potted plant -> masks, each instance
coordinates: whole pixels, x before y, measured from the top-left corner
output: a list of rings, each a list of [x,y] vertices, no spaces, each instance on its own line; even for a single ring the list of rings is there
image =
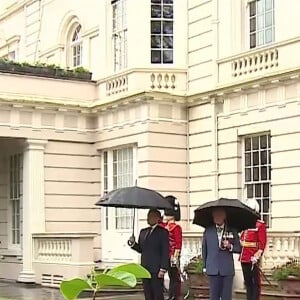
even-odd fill
[[[292,259],[291,258],[288,262],[282,265],[278,266],[274,268],[272,274],[273,278],[279,282],[279,286],[280,286],[284,293],[289,294],[300,295],[300,262],[296,260]]]
[[[193,257],[190,261],[185,268],[184,268],[188,275],[189,285],[190,294],[192,298],[197,299],[208,298],[209,294],[208,280],[206,274],[203,273],[203,266],[204,266],[202,257],[199,255],[200,256]]]
[[[137,284],[139,279],[146,278],[150,278],[151,276],[149,272],[146,269],[139,265],[134,263],[130,263],[121,265],[109,270],[108,269],[101,272],[93,270],[90,275],[83,279],[81,278],[76,278],[69,280],[65,280],[61,282],[60,287],[60,291],[63,297],[68,300],[72,300],[77,299],[82,293],[87,291],[92,293],[92,300],[96,299],[97,293],[102,289],[106,287],[121,287],[134,288]]]

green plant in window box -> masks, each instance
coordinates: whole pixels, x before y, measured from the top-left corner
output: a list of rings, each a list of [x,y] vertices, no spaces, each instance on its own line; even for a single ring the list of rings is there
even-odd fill
[[[189,289],[192,297],[196,299],[201,298],[206,298],[209,296],[209,292],[207,276],[206,275],[203,271],[204,267],[204,263],[201,255],[192,258],[189,262],[185,267],[184,270],[187,272],[189,281]]]
[[[280,265],[276,267],[272,270],[272,275],[274,279],[278,281],[281,288],[285,293],[289,294],[293,294],[300,295],[300,263],[298,260],[294,259],[290,259],[286,264]]]

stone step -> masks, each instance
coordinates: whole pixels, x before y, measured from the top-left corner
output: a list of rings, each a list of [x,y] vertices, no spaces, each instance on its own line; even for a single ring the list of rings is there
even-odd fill
[[[271,280],[268,282],[263,280],[262,283],[262,290],[265,291],[280,291],[280,288],[278,282],[274,281],[275,280]]]
[[[300,295],[288,294],[283,293],[279,291],[273,290],[274,291],[269,290],[271,291],[262,291],[261,296],[261,300],[300,300]],[[244,300],[246,296],[246,291],[244,290],[235,290],[235,297],[233,297],[237,300]]]

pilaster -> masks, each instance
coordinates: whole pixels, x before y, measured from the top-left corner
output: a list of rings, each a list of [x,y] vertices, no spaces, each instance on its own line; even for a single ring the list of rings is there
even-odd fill
[[[32,266],[33,256],[33,243],[32,234],[36,232],[41,233],[45,232],[45,214],[44,191],[44,151],[47,141],[43,140],[27,140],[24,152],[23,167],[23,238],[22,242],[23,258],[23,268],[19,276],[18,281],[21,282],[31,283],[35,282],[35,274]]]

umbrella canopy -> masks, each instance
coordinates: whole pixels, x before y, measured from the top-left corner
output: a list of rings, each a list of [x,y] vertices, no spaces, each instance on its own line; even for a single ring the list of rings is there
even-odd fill
[[[128,208],[151,209],[173,209],[172,205],[166,200],[166,198],[159,193],[153,190],[148,189],[135,186],[133,187],[129,187],[117,189],[110,192],[102,197],[102,198],[95,204],[99,206],[114,207]]]
[[[247,206],[237,199],[220,198],[219,200],[213,201],[208,202],[202,205],[194,211],[194,217],[193,224],[199,225],[206,228],[207,227],[214,224],[212,214],[213,209],[219,207],[224,208],[227,214],[227,218],[226,225],[239,231],[255,227],[255,224],[259,216],[255,211],[251,209]]]

